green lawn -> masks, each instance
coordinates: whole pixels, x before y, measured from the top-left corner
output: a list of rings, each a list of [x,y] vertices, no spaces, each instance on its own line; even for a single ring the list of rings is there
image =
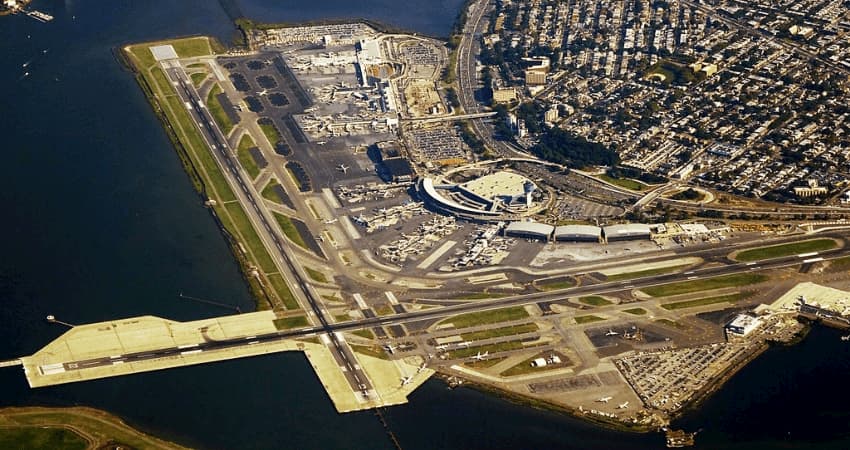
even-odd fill
[[[537,283],[536,286],[539,290],[544,291],[548,291],[564,289],[570,288],[576,285],[575,281],[571,279],[565,279],[561,280],[549,282]]]
[[[315,281],[322,283],[326,283],[329,281],[323,272],[304,266],[304,268],[308,276]]]
[[[291,290],[283,278],[281,274],[272,274],[267,277],[270,283],[287,310],[292,310],[299,309],[299,306]]]
[[[196,88],[199,87],[208,76],[208,74],[203,72],[195,72],[197,73],[192,73],[190,76],[193,83]]]
[[[837,247],[837,243],[833,240],[824,238],[786,244],[765,247],[741,251],[735,257],[737,261],[747,262],[786,256],[807,253],[829,250]]]
[[[361,329],[363,330],[358,330],[351,332],[355,335],[368,339],[374,339],[374,334],[371,330],[365,329]]]
[[[574,319],[577,324],[594,323],[592,322],[603,321],[607,319],[598,316],[592,315],[585,315],[583,316],[576,316]]]
[[[466,358],[474,356],[480,352],[482,354],[486,352],[492,353],[515,350],[526,348],[532,348],[543,344],[541,344],[526,346],[520,341],[507,341],[494,344],[458,349],[448,352],[450,358]]]
[[[0,428],[0,448],[4,449],[51,450],[73,450],[78,449],[82,450],[87,448],[86,440],[79,435],[63,428],[43,427],[23,427],[21,428]]]
[[[210,55],[212,52],[207,38],[201,37],[193,38],[180,39],[166,42],[167,44],[171,44],[174,48],[179,57],[184,58]]]
[[[281,135],[278,132],[274,125],[269,123],[262,123],[258,119],[258,124],[261,129],[269,141],[272,146],[282,139]]]
[[[249,134],[245,133],[241,139],[237,151],[237,157],[240,163],[252,179],[256,179],[260,172],[260,170],[249,151],[250,147],[255,147],[255,143]]]
[[[641,191],[646,190],[648,186],[635,180],[630,179],[626,178],[614,178],[606,174],[602,174],[597,176],[597,178],[620,187],[631,190],[636,191]]]
[[[280,184],[278,182],[275,178],[271,178],[268,183],[264,188],[261,194],[263,198],[264,198],[277,204],[282,204],[280,199],[273,189]]]
[[[304,327],[310,326],[306,316],[294,316],[292,317],[287,317],[274,320],[273,322],[277,330],[281,330]]]
[[[586,296],[579,298],[579,302],[592,306],[600,306],[609,305],[614,303],[600,296]]]
[[[297,245],[303,248],[308,249],[306,242],[305,242],[292,221],[288,216],[277,213],[273,213],[282,231],[288,239]]]
[[[659,319],[654,322],[664,325],[669,326],[675,328],[682,329],[686,328],[681,324],[677,322],[667,319]]]
[[[628,309],[624,310],[624,312],[629,314],[636,315],[646,315],[648,311],[642,308],[630,308],[632,309]]]
[[[523,319],[529,317],[528,313],[522,306],[513,307],[459,315],[445,320],[446,323],[451,323],[457,328],[464,328],[479,325],[509,321]]]
[[[766,275],[749,273],[742,273],[703,279],[694,280],[640,289],[645,293],[654,297],[659,297],[690,293],[730,287],[750,285],[763,282],[769,279]]]
[[[668,310],[674,310],[720,303],[733,303],[743,299],[750,298],[754,292],[746,291],[740,293],[697,299],[696,300],[684,301],[662,304],[661,307]]]
[[[473,341],[520,334],[538,331],[537,325],[533,323],[519,325],[499,328],[497,328],[461,334],[462,339],[466,341]]]
[[[241,233],[244,240],[243,244],[249,249],[256,259],[257,263],[265,273],[272,273],[278,270],[274,262],[259,237],[245,212],[238,202],[225,204],[225,208],[233,220],[233,224],[237,230]]]
[[[373,311],[374,310],[376,315],[381,316],[386,316],[395,314],[395,312],[391,306],[392,305],[386,304],[383,304],[373,307]]]
[[[570,361],[565,361],[562,356],[562,363],[553,365],[548,364],[542,367],[532,367],[531,362],[538,358],[548,358],[552,351],[543,352],[531,357],[516,365],[502,372],[500,375],[506,377],[520,375],[530,373],[535,373],[562,368],[570,364]]]
[[[829,266],[827,271],[832,273],[846,270],[850,269],[850,257],[844,257],[838,258],[830,261]]]
[[[607,281],[619,281],[656,275],[676,272],[691,266],[686,264],[687,265],[681,265],[649,269],[640,271],[623,273],[606,276]]]
[[[376,345],[374,346],[366,346],[353,344],[349,344],[353,351],[361,354],[378,358],[383,359],[389,359],[388,355],[385,352],[382,347]]]
[[[234,127],[234,125],[224,110],[216,95],[223,93],[220,87],[217,83],[210,91],[207,97],[207,107],[224,134],[227,136]]]

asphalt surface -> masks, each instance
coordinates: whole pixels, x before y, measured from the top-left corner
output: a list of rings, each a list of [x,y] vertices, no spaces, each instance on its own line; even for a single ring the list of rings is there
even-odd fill
[[[546,292],[480,301],[469,303],[387,316],[370,318],[334,324],[328,324],[321,315],[322,325],[293,330],[222,340],[210,340],[191,347],[175,347],[66,363],[65,368],[69,370],[161,358],[194,352],[238,347],[295,338],[328,334],[337,353],[347,356],[347,346],[340,346],[337,333],[344,331],[351,331],[378,326],[387,326],[416,321],[441,318],[466,313],[530,304],[545,301],[555,301],[573,297],[608,293],[631,289],[639,289],[664,284],[741,273],[766,271],[802,265],[813,259],[830,260],[850,255],[850,246],[813,254],[795,255],[749,263],[732,263],[723,266],[698,269],[681,273],[666,274],[629,280],[575,287],[554,292]],[[346,374],[353,377],[354,367],[341,362],[348,370]],[[303,280],[299,280],[304,289]]]
[[[320,325],[317,329],[327,332],[329,347],[338,365],[344,369],[344,373],[353,390],[367,396],[372,387],[364,373],[354,363],[355,359],[349,346],[344,343],[336,333],[332,332],[330,325],[313,293],[299,272],[285,248],[281,237],[276,233],[260,207],[252,189],[247,188],[250,182],[245,180],[234,157],[234,152],[229,146],[226,138],[215,124],[213,117],[203,103],[182,69],[178,67],[165,67],[170,80],[176,83],[177,91],[183,102],[191,105],[190,115],[213,150],[213,154],[219,163],[236,183],[250,206],[243,201],[242,205],[247,207],[249,215],[255,218],[272,241],[274,248],[269,248],[272,253],[276,249],[278,261],[283,263],[294,279],[297,286],[303,293]],[[150,358],[161,358],[163,355],[154,355]],[[173,352],[174,348],[161,351]],[[170,352],[167,356],[174,355]]]

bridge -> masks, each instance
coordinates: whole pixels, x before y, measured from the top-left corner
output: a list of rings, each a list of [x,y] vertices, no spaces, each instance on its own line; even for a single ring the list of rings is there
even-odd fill
[[[492,117],[498,114],[495,112],[482,112],[480,113],[473,113],[458,115],[435,117],[427,117],[403,119],[402,122],[409,123],[419,123],[423,124],[445,122],[450,122],[462,120],[482,118]]]

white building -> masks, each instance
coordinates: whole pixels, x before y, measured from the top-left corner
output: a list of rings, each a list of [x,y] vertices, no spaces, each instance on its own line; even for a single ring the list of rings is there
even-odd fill
[[[731,322],[726,325],[727,332],[740,336],[746,336],[761,325],[761,319],[745,314],[738,314]]]

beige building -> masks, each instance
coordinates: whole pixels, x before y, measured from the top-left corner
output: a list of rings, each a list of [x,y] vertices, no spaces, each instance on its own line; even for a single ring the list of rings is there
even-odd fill
[[[502,88],[498,89],[493,89],[493,98],[496,103],[509,103],[518,100],[517,94],[515,88]]]
[[[532,86],[537,85],[546,85],[546,74],[545,72],[529,70],[525,72],[525,79],[526,85]]]

